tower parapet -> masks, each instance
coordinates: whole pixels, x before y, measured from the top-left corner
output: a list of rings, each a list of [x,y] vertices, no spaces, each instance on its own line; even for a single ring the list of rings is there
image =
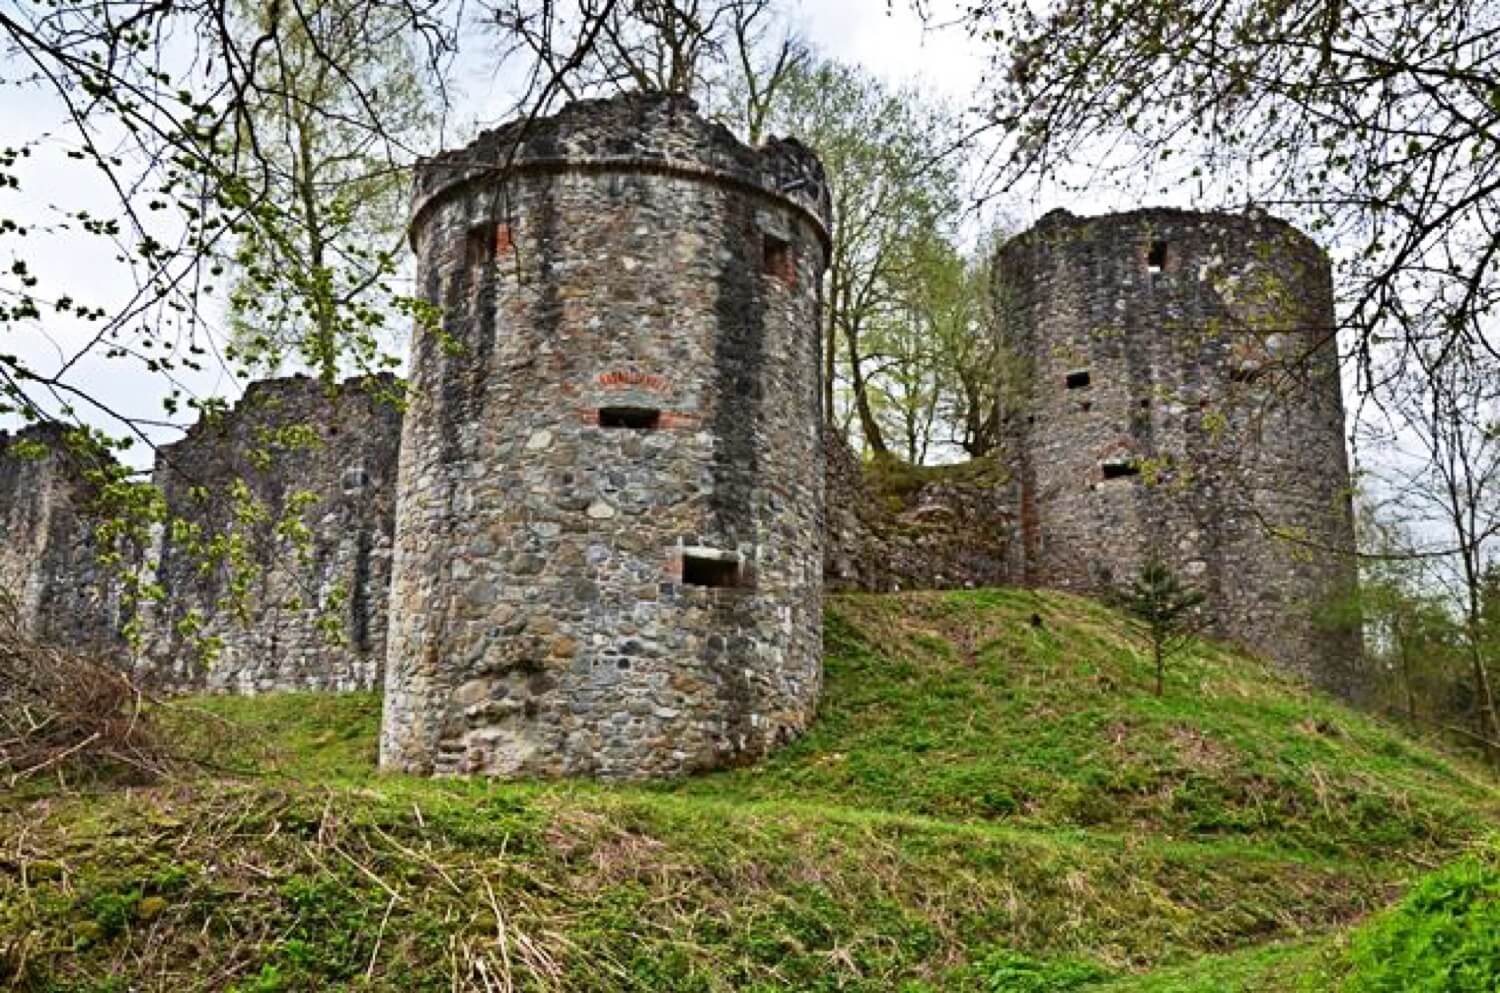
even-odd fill
[[[827,258],[828,198],[819,163],[795,141],[750,148],[701,118],[687,98],[637,94],[570,105],[554,117],[510,124],[419,166],[411,229],[421,295],[443,310],[441,333],[418,332],[412,359],[412,395],[401,446],[382,753],[384,767],[426,772],[635,777],[672,774],[752,758],[800,731],[811,718],[821,683],[822,486],[819,399],[819,282]]]

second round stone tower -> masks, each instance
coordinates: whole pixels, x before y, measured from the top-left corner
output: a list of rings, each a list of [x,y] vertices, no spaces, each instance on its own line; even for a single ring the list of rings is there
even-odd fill
[[[417,330],[401,453],[381,760],[384,767],[414,772],[635,778],[676,774],[755,758],[806,727],[820,693],[822,500],[819,334],[820,280],[828,252],[829,199],[817,158],[793,140],[752,148],[701,118],[686,97],[637,94],[569,105],[554,117],[515,122],[419,166],[411,231],[421,296],[441,311],[441,327]]]
[[[1055,211],[1000,249],[995,304],[1019,371],[1009,434],[1020,521],[1016,579],[1095,594],[1118,590],[1153,555],[1206,594],[1213,634],[1241,643],[1337,692],[1358,692],[1358,629],[1338,621],[1355,584],[1354,543],[1330,265],[1319,246],[1287,223],[1260,213],[1236,214],[1147,209],[1095,218]]]

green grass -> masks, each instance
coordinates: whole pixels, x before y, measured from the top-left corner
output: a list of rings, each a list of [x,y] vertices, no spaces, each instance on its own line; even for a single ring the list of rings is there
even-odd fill
[[[1354,930],[1343,946],[1326,958],[1328,971],[1340,977],[1339,989],[1348,993],[1493,993],[1500,988],[1500,846],[1488,845],[1423,880],[1394,908]]]
[[[814,797],[833,803],[1038,828],[1079,827],[1094,831],[1266,845],[1296,852],[1356,858],[1370,854],[1420,859],[1474,835],[1493,808],[1493,792],[1470,768],[1416,746],[1400,734],[1278,678],[1244,658],[1206,646],[1172,666],[1164,699],[1154,698],[1140,644],[1117,615],[1090,601],[1053,594],[989,591],[839,598],[825,631],[830,673],[827,700],[812,732],[761,767],[693,780],[672,789],[695,794],[749,798]]]
[[[1328,976],[1320,966],[1328,941],[1320,940],[1270,944],[1223,955],[1210,955],[1184,966],[1169,968],[1096,986],[1089,993],[1294,993],[1299,988],[1330,989]]]
[[[1497,795],[1474,769],[1208,645],[1173,667],[1165,699],[1154,699],[1140,641],[1117,615],[1084,599],[1013,591],[837,597],[828,606],[826,699],[808,735],[760,766],[654,786],[413,780],[374,772],[378,698],[291,695],[197,701],[226,772],[148,789],[98,788],[81,795],[36,788],[0,799],[0,988],[67,991],[516,990],[687,991],[1251,991],[1295,975],[1315,990],[1355,981],[1364,926],[1434,865],[1457,859],[1492,827]]]

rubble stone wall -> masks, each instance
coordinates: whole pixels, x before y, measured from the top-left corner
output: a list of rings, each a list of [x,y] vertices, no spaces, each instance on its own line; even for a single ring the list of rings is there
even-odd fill
[[[112,650],[119,647],[118,595],[110,575],[100,564],[95,542],[94,485],[89,472],[112,458],[91,444],[70,437],[60,424],[30,426],[13,434],[0,431],[0,588],[13,602],[24,629],[43,640],[81,650]]]
[[[824,583],[829,590],[887,592],[909,589],[967,588],[1003,585],[1011,581],[1011,547],[1016,523],[1004,470],[993,456],[958,465],[922,467],[894,466],[882,476],[879,470],[869,474],[843,439],[829,437],[825,451],[827,509],[824,554]]]
[[[391,376],[351,380],[331,391],[317,380],[301,376],[253,383],[235,409],[197,424],[183,440],[159,449],[154,477],[164,496],[168,518],[145,565],[163,598],[142,608],[142,647],[135,669],[149,684],[165,688],[255,693],[276,690],[358,690],[378,687],[383,670],[397,453],[401,416]]]
[[[801,730],[811,718],[821,684],[822,493],[818,315],[829,203],[818,161],[794,141],[749,148],[698,116],[691,101],[662,94],[572,104],[554,118],[511,125],[419,167],[412,230],[421,293],[444,311],[444,335],[418,334],[412,362],[413,397],[402,440],[381,765],[417,772],[636,777],[672,774],[752,759]]]
[[[1207,593],[1216,632],[1337,690],[1350,690],[1360,654],[1358,632],[1329,627],[1321,615],[1355,582],[1353,531],[1329,262],[1312,240],[1275,218],[1154,209],[1093,219],[1056,211],[1001,249],[996,300],[1023,368],[1025,393],[1010,424],[1011,466],[1019,488],[1016,577],[1030,584],[1096,593],[1116,588],[1154,553]]]

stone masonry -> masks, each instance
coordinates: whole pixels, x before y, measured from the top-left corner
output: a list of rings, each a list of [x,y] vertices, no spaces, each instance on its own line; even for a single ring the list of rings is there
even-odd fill
[[[672,774],[752,759],[799,732],[811,718],[821,683],[822,493],[818,315],[829,220],[828,198],[818,160],[792,140],[751,149],[700,117],[686,98],[641,94],[571,105],[552,118],[509,125],[419,166],[411,230],[422,294],[444,310],[443,334],[419,333],[412,360],[412,399],[402,439],[381,759],[383,767],[419,772],[636,777]]]
[[[353,690],[378,688],[383,668],[397,460],[401,418],[393,376],[350,380],[332,391],[313,378],[295,377],[252,384],[236,408],[193,427],[184,439],[158,450],[154,478],[165,499],[167,519],[144,566],[164,596],[143,606],[141,652],[135,663],[137,674],[156,687],[253,693],[274,690]]]
[[[110,455],[55,424],[31,426],[14,434],[0,432],[0,590],[12,600],[22,625],[43,639],[93,650],[111,650],[120,647],[118,594],[101,564],[94,537],[96,481],[92,472],[111,460]]]
[[[1282,221],[1256,214],[1238,216],[1155,209],[1091,219],[1055,210],[999,253],[996,301],[1026,383],[1010,424],[1013,495],[1020,515],[1014,578],[1029,584],[1097,593],[1119,586],[1153,553],[1206,592],[1215,631],[1336,690],[1350,691],[1360,650],[1357,631],[1330,627],[1319,616],[1355,583],[1351,505],[1329,263],[1317,244]]]

